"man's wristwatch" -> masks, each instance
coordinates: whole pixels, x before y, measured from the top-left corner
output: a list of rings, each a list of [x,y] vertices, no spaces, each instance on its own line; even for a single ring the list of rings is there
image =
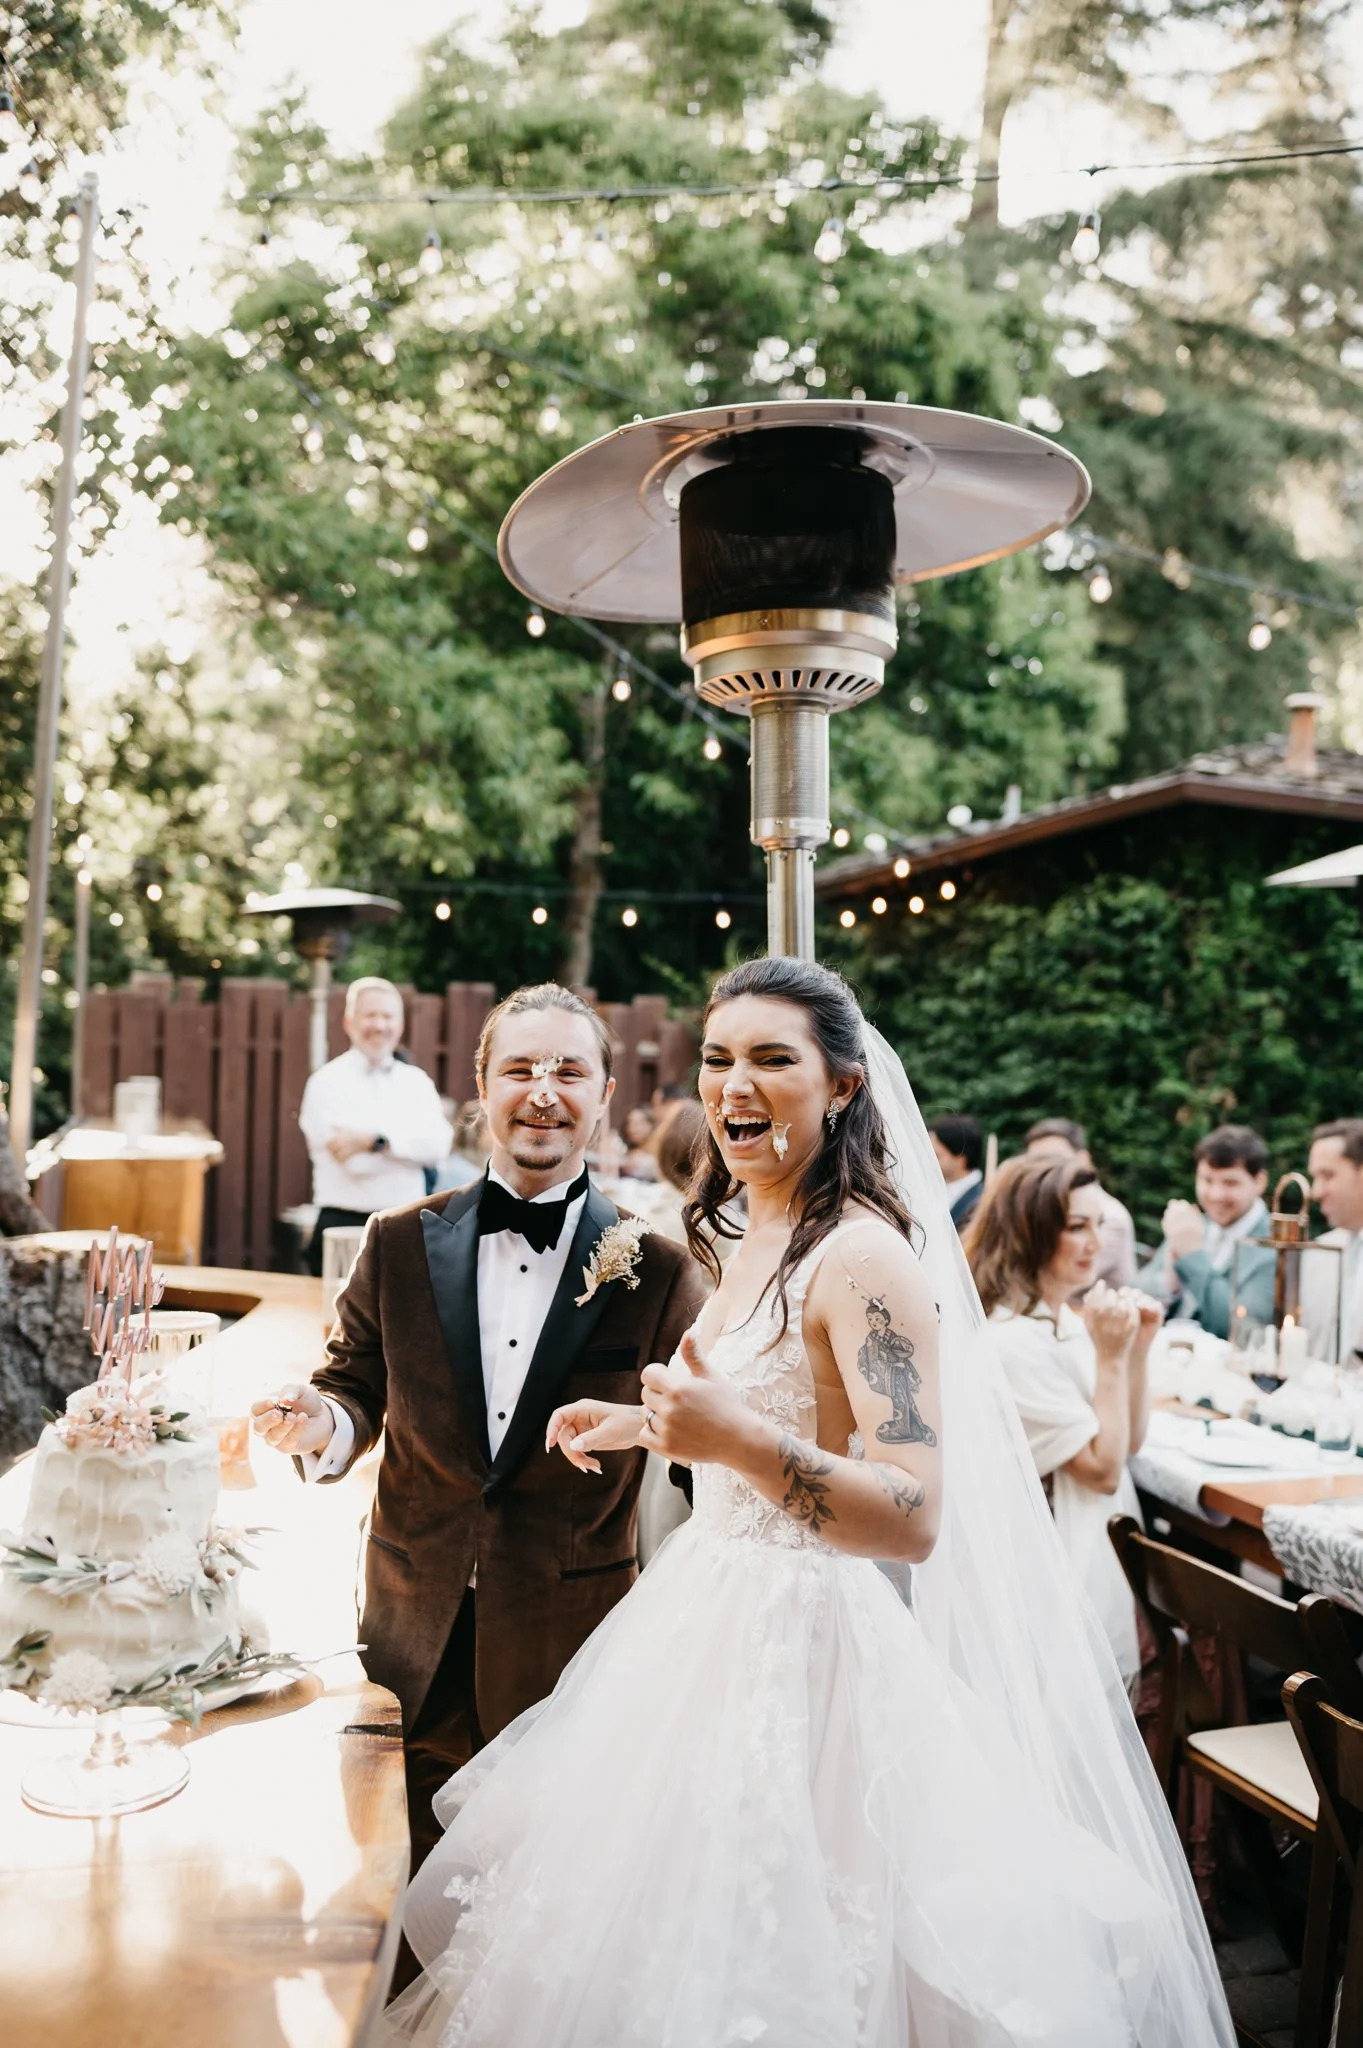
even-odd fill
[[[387,1152],[390,1148],[390,1142],[386,1136],[380,1135],[375,1137],[369,1149],[373,1153],[380,1153]]]

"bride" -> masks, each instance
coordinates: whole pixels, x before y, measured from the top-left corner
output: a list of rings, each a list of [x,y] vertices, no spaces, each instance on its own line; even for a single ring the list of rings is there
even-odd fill
[[[977,2048],[1230,2048],[1234,2038],[1196,1898],[1101,1629],[1072,1580],[1011,1406],[903,1069],[833,973],[780,957],[741,965],[718,981],[706,1013],[700,1089],[709,1131],[686,1216],[694,1250],[719,1274],[710,1246],[737,1182],[747,1189],[749,1228],[677,1359],[647,1369],[641,1408],[580,1401],[553,1414],[546,1440],[584,1474],[583,1517],[602,1457],[640,1443],[693,1467],[696,1510],[578,1654],[555,1689],[452,1779],[435,1802],[447,1832],[410,1889],[405,1926],[425,1973],[386,2013],[384,2038],[437,2048]]]

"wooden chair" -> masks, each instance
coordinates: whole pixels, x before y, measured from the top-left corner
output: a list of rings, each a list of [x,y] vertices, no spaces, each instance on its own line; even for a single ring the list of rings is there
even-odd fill
[[[1326,2048],[1334,2028],[1339,2046],[1363,2042],[1363,1722],[1332,1706],[1320,1678],[1303,1672],[1288,1679],[1282,1695],[1288,1718],[1319,1797],[1319,1820],[1313,1844],[1308,1911],[1295,2037],[1296,2048]],[[1336,1966],[1342,1948],[1342,1971],[1338,1985],[1339,2007],[1337,2021],[1334,2013]]]
[[[1363,1683],[1343,1612],[1328,1598],[1312,1594],[1293,1604],[1152,1538],[1128,1515],[1111,1519],[1109,1533],[1131,1588],[1148,1620],[1159,1648],[1161,1684],[1154,1761],[1166,1797],[1174,1804],[1179,1766],[1207,1779],[1229,1799],[1237,1837],[1289,1953],[1301,1943],[1301,1908],[1283,1896],[1277,1855],[1267,1825],[1283,1827],[1303,1843],[1315,1843],[1319,1794],[1289,1722],[1223,1726],[1189,1638],[1207,1635],[1282,1672],[1309,1671],[1322,1679],[1328,1697],[1348,1712],[1363,1714]]]

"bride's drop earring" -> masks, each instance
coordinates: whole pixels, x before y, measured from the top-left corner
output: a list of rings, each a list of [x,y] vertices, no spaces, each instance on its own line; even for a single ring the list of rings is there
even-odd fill
[[[838,1120],[841,1112],[838,1104],[831,1100],[825,1112],[825,1118],[830,1137],[835,1132]]]

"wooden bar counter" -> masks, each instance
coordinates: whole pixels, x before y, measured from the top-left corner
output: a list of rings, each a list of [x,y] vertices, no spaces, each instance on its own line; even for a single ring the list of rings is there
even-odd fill
[[[305,1488],[286,1459],[256,1443],[219,1502],[221,1522],[270,1530],[253,1544],[261,1568],[242,1576],[243,1605],[266,1618],[273,1647],[330,1659],[282,1692],[208,1714],[197,1731],[175,1730],[191,1762],[188,1787],[161,1806],[97,1823],[40,1815],[24,1807],[17,1787],[28,1762],[51,1746],[84,1747],[86,1732],[18,1726],[13,1695],[0,1694],[0,2043],[19,2048],[344,2048],[364,2041],[387,1990],[409,1857],[398,1708],[392,1694],[367,1682],[355,1653],[358,1553],[375,1474],[372,1457],[336,1486]],[[231,1391],[225,1412],[245,1413],[251,1400],[313,1370],[323,1343],[320,1281],[209,1268],[169,1270],[166,1306],[210,1308],[242,1317],[220,1338],[219,1379]],[[0,1482],[0,1526],[16,1527],[22,1517],[30,1459],[22,1459]]]

